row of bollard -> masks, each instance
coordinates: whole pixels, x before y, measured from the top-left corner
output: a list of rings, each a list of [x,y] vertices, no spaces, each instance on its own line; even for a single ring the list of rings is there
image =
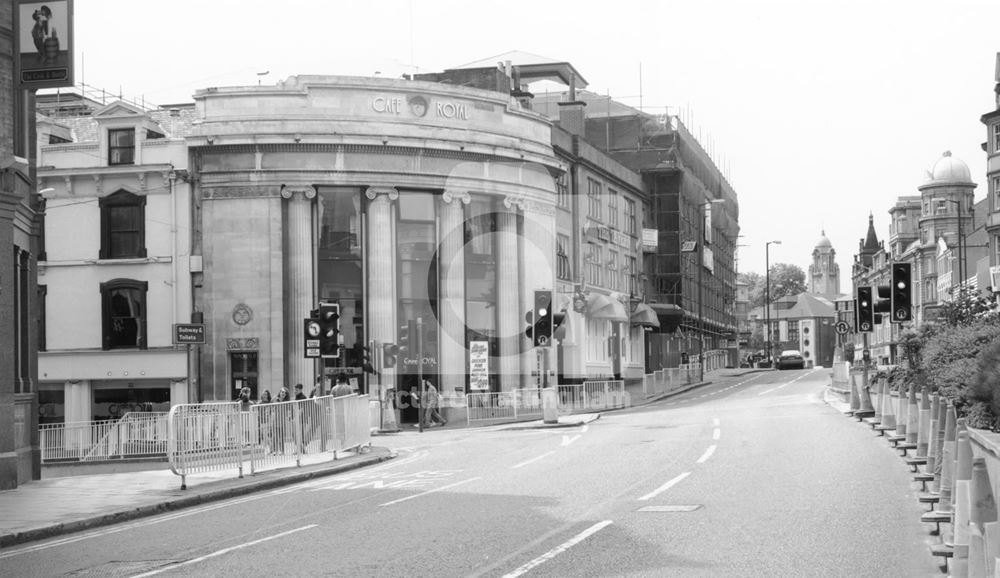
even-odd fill
[[[931,547],[931,553],[946,560],[951,559],[951,576],[962,578],[1000,578],[1000,525],[995,498],[984,458],[974,458],[971,440],[964,418],[958,418],[953,403],[938,394],[930,394],[926,385],[922,388],[918,399],[916,385],[910,385],[900,390],[898,397],[890,396],[890,389],[884,378],[874,387],[874,402],[867,386],[857,383],[852,375],[850,415],[862,420],[888,439],[902,455],[915,474],[914,480],[922,484],[924,492],[918,499],[923,503],[932,504],[932,509],[922,515],[921,521],[935,524],[936,528],[931,534],[941,536],[941,543]],[[906,455],[909,450],[915,451],[911,458]]]

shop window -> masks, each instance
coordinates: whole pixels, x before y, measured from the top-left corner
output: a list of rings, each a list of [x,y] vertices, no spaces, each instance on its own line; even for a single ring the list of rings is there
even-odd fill
[[[598,181],[592,178],[588,178],[588,217],[597,221],[602,221],[602,205],[601,201],[602,191],[602,184]]]
[[[559,234],[557,237],[557,278],[564,280],[571,280],[571,270],[570,259],[568,253],[568,249],[570,241],[568,236]]]
[[[102,300],[103,350],[133,348],[147,349],[146,330],[146,294],[149,283],[126,279],[117,279],[100,285]]]
[[[134,164],[135,154],[135,128],[129,128],[127,129],[113,129],[108,131],[108,165],[123,165]]]
[[[144,213],[146,198],[124,191],[120,191],[99,200],[101,215],[101,238],[100,259],[146,258],[146,252],[144,234]]]

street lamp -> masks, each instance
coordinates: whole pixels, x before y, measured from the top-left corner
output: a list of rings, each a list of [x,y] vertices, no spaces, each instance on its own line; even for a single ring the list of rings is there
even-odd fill
[[[765,263],[766,275],[765,298],[766,330],[766,353],[769,364],[773,363],[771,352],[772,343],[771,340],[770,313],[770,295],[769,272],[769,246],[772,244],[781,245],[781,240],[773,240],[765,243]]]
[[[713,204],[724,203],[724,199],[713,199],[701,204],[699,208],[700,218],[700,231],[698,245],[699,262],[698,265],[698,309],[699,327],[698,350],[700,373],[699,381],[703,381],[705,372],[704,351],[704,337],[703,300],[703,291],[702,272],[705,267],[704,248],[706,235],[705,222],[707,218],[706,208]]]
[[[959,264],[959,290],[964,292],[964,287],[966,280],[967,271],[965,237],[962,220],[963,216],[960,200],[940,198],[935,197],[930,200],[936,202],[946,202],[956,204],[958,222],[958,226]],[[969,210],[970,214],[974,211],[970,204]]]

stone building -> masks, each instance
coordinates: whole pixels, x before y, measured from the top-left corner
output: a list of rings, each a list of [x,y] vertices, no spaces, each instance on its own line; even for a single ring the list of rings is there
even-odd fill
[[[813,250],[812,257],[812,262],[809,267],[808,276],[808,292],[814,294],[833,299],[840,294],[840,287],[839,266],[836,261],[836,252],[832,246],[832,244],[823,231]]]

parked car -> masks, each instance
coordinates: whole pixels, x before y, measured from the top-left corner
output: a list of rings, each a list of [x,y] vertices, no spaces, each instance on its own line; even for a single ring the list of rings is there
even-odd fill
[[[803,369],[805,368],[805,362],[803,357],[798,350],[784,350],[779,356],[775,367],[779,370],[792,368]]]

